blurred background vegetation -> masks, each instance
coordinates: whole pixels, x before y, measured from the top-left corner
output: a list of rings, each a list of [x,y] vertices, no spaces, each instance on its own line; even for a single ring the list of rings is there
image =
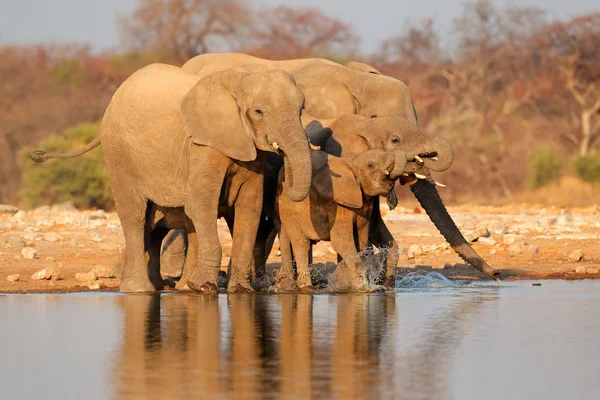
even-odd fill
[[[445,201],[498,203],[518,201],[567,203],[578,197],[583,203],[596,204],[600,177],[600,155],[596,153],[600,128],[600,12],[553,21],[543,9],[499,5],[490,0],[465,1],[462,13],[449,30],[441,30],[434,19],[406,22],[396,36],[386,39],[372,55],[357,52],[358,38],[352,26],[317,9],[287,7],[255,8],[249,0],[164,0],[141,0],[132,14],[120,16],[121,52],[97,53],[84,43],[0,47],[0,203],[12,203],[31,207],[66,200],[73,200],[80,207],[112,207],[100,148],[75,159],[49,161],[46,165],[33,165],[24,154],[34,147],[63,152],[82,146],[98,134],[98,122],[116,88],[136,69],[156,61],[179,65],[195,55],[215,51],[239,51],[271,59],[323,57],[342,63],[353,60],[369,63],[383,73],[407,82],[415,102],[421,127],[450,139],[455,147],[456,159],[451,169],[434,177],[449,186],[441,192]],[[400,200],[412,198],[403,187],[399,189]],[[441,36],[453,43],[451,47],[441,45]]]

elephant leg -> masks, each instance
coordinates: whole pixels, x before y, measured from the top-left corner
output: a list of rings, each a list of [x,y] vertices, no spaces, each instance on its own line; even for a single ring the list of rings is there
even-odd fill
[[[256,290],[263,290],[267,288],[269,284],[266,274],[266,260],[272,247],[272,240],[267,253],[267,246],[271,233],[276,233],[276,231],[272,220],[261,217],[258,229],[255,243],[253,257],[254,255],[254,278],[253,285]]]
[[[149,243],[147,247],[148,255],[148,276],[155,288],[160,289],[164,288],[164,281],[160,273],[160,263],[161,247],[163,240],[169,232],[169,229],[158,227],[149,233]]]
[[[186,226],[188,242],[187,250],[182,272],[182,276],[176,284],[176,290],[190,290],[188,283],[189,278],[195,270],[198,259],[198,243],[196,231],[192,222],[189,218],[186,218]]]
[[[365,269],[354,240],[354,234],[350,239],[347,234],[353,231],[353,226],[340,221],[331,231],[331,243],[333,248],[343,260],[336,269],[336,273],[337,277],[335,285],[337,289],[342,289],[360,290],[366,288],[367,284]]]
[[[291,246],[296,263],[296,270],[297,274],[296,281],[298,288],[302,290],[312,290],[312,283],[309,265],[309,259],[308,255],[310,244],[310,240],[302,235],[301,233],[292,231],[288,233]]]
[[[183,265],[185,261],[186,252],[188,244],[187,237],[187,231],[184,229],[172,229],[167,234],[162,244],[161,258],[160,261],[162,275],[173,278],[180,278],[182,275]]]
[[[208,147],[201,147],[190,153],[190,164],[195,168],[190,168],[185,209],[185,213],[192,221],[198,237],[197,243],[198,257],[196,268],[188,279],[188,286],[194,290],[205,293],[218,293],[217,280],[221,262],[222,250],[218,235],[217,222],[219,199],[225,175],[230,162],[222,166],[217,154]]]
[[[122,276],[120,287],[120,292],[152,292],[156,290],[149,278],[145,251],[149,243],[150,232],[146,229],[146,218],[147,200],[132,194],[125,197],[123,193],[116,192],[115,194],[115,205],[122,225],[125,238],[126,254],[126,261],[122,267]]]
[[[260,220],[262,205],[262,190],[256,190],[262,186],[263,176],[258,174],[243,185],[240,189],[235,205],[235,214],[231,258],[231,273],[228,286],[228,292],[248,292],[253,291],[250,281],[253,261],[253,252]]]
[[[121,252],[119,257],[117,261],[115,263],[111,272],[111,276],[121,279],[122,277],[123,266],[125,265],[126,261],[126,246]]]
[[[399,248],[397,243],[393,236],[385,224],[379,212],[374,212],[370,224],[372,229],[369,235],[369,240],[373,242],[374,245],[381,249],[385,249],[384,266],[380,276],[376,283],[383,285],[389,288],[393,288],[395,284],[395,272],[399,257]]]
[[[291,244],[287,234],[285,231],[281,230],[279,234],[279,238],[281,255],[282,260],[280,269],[277,275],[275,286],[277,290],[289,291],[297,289],[293,264]]]

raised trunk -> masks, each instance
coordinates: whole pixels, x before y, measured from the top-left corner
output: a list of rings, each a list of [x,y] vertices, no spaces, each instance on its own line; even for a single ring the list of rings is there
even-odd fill
[[[284,155],[285,173],[286,185],[286,195],[293,201],[303,201],[307,196],[310,189],[312,177],[312,173],[310,151],[306,137],[304,136],[292,142],[285,142],[285,148],[283,143],[282,148]]]
[[[461,233],[448,213],[434,185],[426,180],[419,180],[411,186],[411,190],[438,230],[446,240],[462,259],[475,268],[495,279],[500,272],[494,269],[484,260],[477,253],[467,241]]]
[[[430,158],[424,158],[424,166],[433,171],[439,172],[447,170],[451,165],[454,158],[453,147],[448,140],[439,136],[435,136],[429,140],[425,146],[425,152],[430,153],[435,153],[437,160]]]

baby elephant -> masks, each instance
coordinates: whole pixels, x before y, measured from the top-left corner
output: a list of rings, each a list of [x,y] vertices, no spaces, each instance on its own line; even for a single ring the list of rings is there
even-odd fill
[[[390,177],[390,172],[399,169],[403,171],[406,166],[406,158],[379,150],[373,150],[349,157],[338,157],[314,149],[311,153],[312,171],[312,183],[308,198],[296,203],[287,197],[285,188],[288,183],[284,170],[280,172],[277,193],[275,222],[279,230],[282,265],[274,288],[281,290],[293,290],[297,287],[304,290],[312,288],[308,262],[309,243],[323,240],[330,241],[333,249],[344,258],[337,269],[336,289],[365,290],[367,285],[366,270],[359,253],[367,245],[369,232],[369,222],[376,196],[386,196],[395,183]],[[292,262],[292,249],[297,268],[297,277],[295,280]]]

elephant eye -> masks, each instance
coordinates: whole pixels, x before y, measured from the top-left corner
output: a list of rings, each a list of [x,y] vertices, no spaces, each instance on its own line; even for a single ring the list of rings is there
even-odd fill
[[[262,119],[264,116],[264,112],[259,108],[253,108],[250,113],[252,118],[258,120]]]
[[[371,115],[370,119],[371,118],[377,118],[377,115]]]
[[[394,137],[392,140],[392,143],[396,145],[399,144],[400,144],[400,139],[398,137]]]
[[[375,167],[374,163],[372,161],[368,161],[370,162],[367,162],[367,167],[369,170],[373,170]]]

